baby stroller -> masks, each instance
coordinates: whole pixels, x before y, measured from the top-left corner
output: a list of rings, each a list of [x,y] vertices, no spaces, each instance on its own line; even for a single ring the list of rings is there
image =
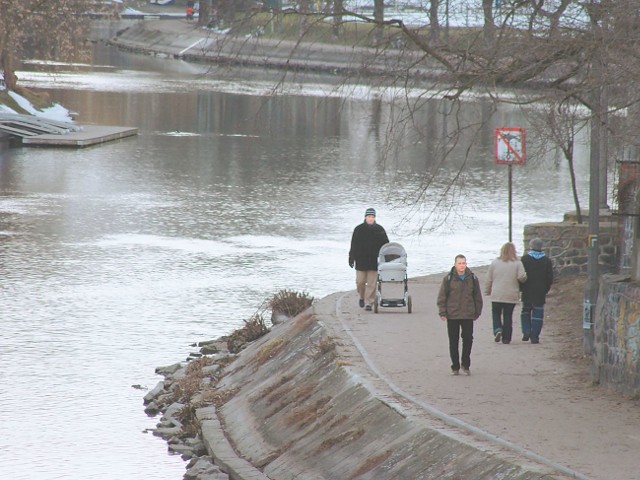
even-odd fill
[[[407,260],[407,255],[405,249],[400,243],[390,242],[382,246],[378,256],[377,297],[374,306],[374,312],[378,313],[380,307],[407,307],[408,313],[412,313],[412,304],[411,297],[408,293]],[[383,284],[390,284],[384,289],[389,291],[383,294]],[[393,293],[393,296],[388,296],[389,293]]]

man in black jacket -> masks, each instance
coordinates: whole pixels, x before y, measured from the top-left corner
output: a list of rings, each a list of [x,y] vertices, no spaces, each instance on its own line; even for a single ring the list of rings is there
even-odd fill
[[[553,282],[553,266],[551,261],[542,250],[543,244],[539,238],[534,238],[529,242],[530,251],[521,258],[527,275],[527,281],[520,285],[522,297],[521,325],[523,336],[522,341],[529,341],[533,344],[538,344],[543,324],[544,312],[544,307],[546,296],[550,289]]]
[[[357,292],[359,296],[359,307],[365,307],[367,311],[371,311],[373,303],[376,301],[377,269],[378,254],[381,247],[385,244],[389,242],[385,229],[376,222],[376,211],[372,208],[368,208],[365,213],[365,218],[364,222],[356,226],[352,234],[351,247],[349,253],[349,266],[356,269],[356,280]]]

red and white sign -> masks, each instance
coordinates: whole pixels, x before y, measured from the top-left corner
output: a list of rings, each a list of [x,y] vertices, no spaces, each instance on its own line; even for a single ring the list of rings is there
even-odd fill
[[[495,129],[494,140],[495,160],[497,164],[524,165],[526,160],[525,139],[525,128],[496,127]]]

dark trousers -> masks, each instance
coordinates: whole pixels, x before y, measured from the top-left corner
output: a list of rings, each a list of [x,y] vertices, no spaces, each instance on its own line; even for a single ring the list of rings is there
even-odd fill
[[[493,331],[494,335],[501,331],[502,342],[506,344],[511,342],[513,329],[512,325],[513,321],[513,312],[516,305],[512,303],[492,302]]]
[[[523,303],[521,313],[521,324],[522,332],[524,336],[530,337],[531,343],[539,343],[539,339],[543,325],[544,311],[544,304],[536,305],[529,303]]]
[[[458,320],[460,319],[447,319],[447,325],[449,344],[449,348],[452,365],[451,366],[452,370],[459,370],[461,365],[464,368],[469,368],[471,363],[470,358],[473,340],[473,329],[474,321],[470,319]],[[462,356],[460,359],[459,350],[459,345],[460,335],[462,338]]]

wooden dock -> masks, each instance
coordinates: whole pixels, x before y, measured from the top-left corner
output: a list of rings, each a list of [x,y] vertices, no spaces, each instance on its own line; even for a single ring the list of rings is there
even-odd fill
[[[43,146],[74,147],[81,148],[120,139],[138,134],[138,129],[130,127],[83,125],[81,131],[70,132],[63,134],[42,134],[30,136],[26,136],[22,138],[22,144],[26,146]]]
[[[23,145],[31,146],[85,147],[123,138],[139,134],[137,128],[129,127],[90,125],[80,125],[27,115],[15,114],[0,114],[0,132],[8,135],[12,138],[18,138]]]

